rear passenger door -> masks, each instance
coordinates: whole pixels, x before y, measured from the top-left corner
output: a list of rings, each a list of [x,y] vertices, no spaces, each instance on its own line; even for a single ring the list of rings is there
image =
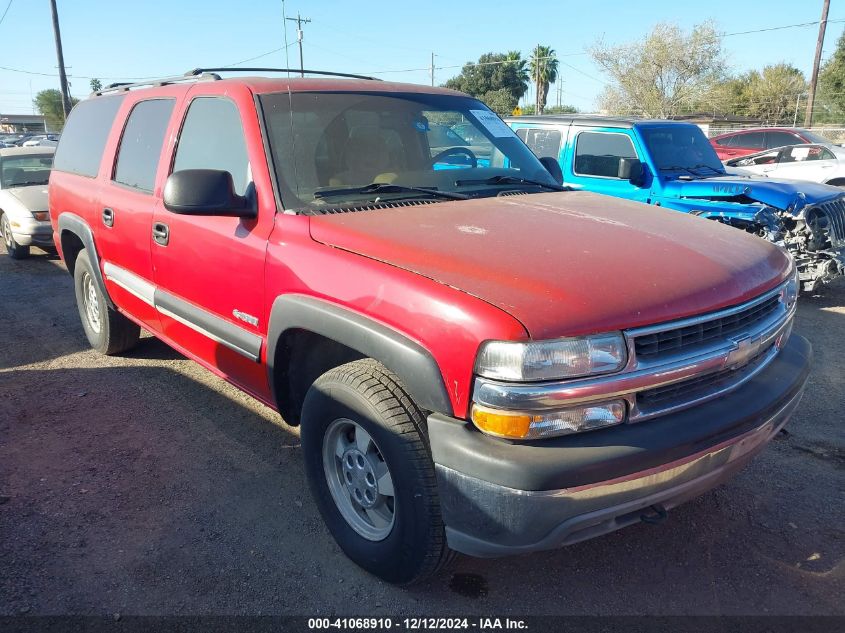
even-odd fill
[[[139,101],[130,107],[115,153],[110,178],[103,186],[96,212],[97,242],[102,262],[105,282],[110,295],[117,305],[155,331],[159,329],[159,318],[153,303],[153,278],[150,229],[155,209],[161,205],[160,192],[155,191],[157,174],[165,141],[176,102],[176,98],[152,98]]]
[[[627,130],[599,129],[584,129],[573,126],[569,137],[573,139],[567,145],[564,163],[564,182],[571,187],[638,201],[645,202],[650,199],[650,187],[637,185],[628,180],[618,178],[620,159],[637,159],[643,162],[644,169],[647,169],[643,154],[638,148],[636,139]]]
[[[563,169],[562,158],[561,154],[566,133],[569,129],[569,125],[556,127],[550,126],[526,127],[522,127],[515,129],[517,135],[531,150],[538,158],[550,157],[559,162]]]
[[[253,394],[266,399],[268,395],[266,373],[259,361],[266,329],[264,309],[264,273],[267,242],[275,221],[275,203],[268,203],[267,192],[273,201],[254,102],[247,88],[235,86],[224,94],[203,94],[193,97],[187,105],[172,157],[170,173],[190,169],[210,169],[227,171],[232,174],[236,192],[255,201],[259,213],[256,219],[232,217],[175,214],[162,207],[156,209],[152,225],[153,234],[152,255],[156,288],[156,301],[165,337],[198,360]],[[263,176],[256,185],[253,175],[255,167]],[[262,198],[257,192],[257,184],[265,194]]]

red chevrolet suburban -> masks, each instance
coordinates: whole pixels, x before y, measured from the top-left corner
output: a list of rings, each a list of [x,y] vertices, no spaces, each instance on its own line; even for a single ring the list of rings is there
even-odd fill
[[[299,425],[306,470],[316,504],[334,538],[353,561],[384,580],[404,585],[434,573],[455,551],[477,556],[497,556],[560,547],[638,522],[662,520],[669,509],[729,478],[781,429],[800,401],[809,370],[811,347],[792,331],[798,288],[794,263],[784,251],[756,237],[705,219],[562,187],[554,163],[543,162],[482,102],[458,92],[349,76],[220,78],[224,69],[205,69],[148,84],[113,85],[75,106],[60,140],[48,189],[56,246],[73,277],[82,326],[94,349],[116,355],[137,343],[141,327],[279,412],[289,425]],[[429,136],[444,126],[473,132],[474,143],[436,144]]]

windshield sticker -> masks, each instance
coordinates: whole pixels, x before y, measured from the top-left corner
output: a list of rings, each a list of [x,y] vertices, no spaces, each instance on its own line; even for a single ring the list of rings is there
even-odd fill
[[[802,160],[806,159],[811,152],[811,148],[804,148],[794,147],[791,152],[791,156],[796,160]]]
[[[495,137],[508,137],[513,136],[513,132],[495,113],[485,110],[470,110],[470,113]]]
[[[430,130],[430,128],[426,119],[424,118],[415,120],[413,124],[416,129],[421,132],[426,132]]]

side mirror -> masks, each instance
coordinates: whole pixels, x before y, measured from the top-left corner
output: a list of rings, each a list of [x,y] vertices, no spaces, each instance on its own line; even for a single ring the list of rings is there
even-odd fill
[[[563,181],[563,174],[559,163],[555,158],[548,156],[544,156],[539,159],[541,163],[553,178],[557,184],[562,185]]]
[[[644,171],[643,166],[640,160],[633,158],[620,158],[617,177],[623,180],[627,180],[635,184],[639,183],[641,181]]]
[[[254,218],[257,214],[253,204],[245,197],[235,193],[232,175],[226,171],[206,169],[188,169],[172,173],[166,181],[163,194],[164,207],[175,214],[209,216],[224,216]]]

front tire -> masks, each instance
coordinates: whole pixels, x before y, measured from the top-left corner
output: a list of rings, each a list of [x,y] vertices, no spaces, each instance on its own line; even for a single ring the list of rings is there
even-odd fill
[[[136,345],[140,337],[140,327],[136,324],[109,306],[98,285],[93,267],[86,250],[82,249],[78,255],[74,267],[74,282],[77,304],[84,331],[92,348],[103,354],[112,355],[127,351]]]
[[[451,557],[445,538],[432,459],[424,428],[425,416],[413,401],[398,378],[377,361],[366,359],[349,363],[326,372],[309,389],[302,409],[301,436],[306,470],[313,497],[330,532],[345,554],[365,570],[388,582],[406,585],[422,580],[438,571]]]
[[[7,253],[12,259],[21,260],[30,256],[30,247],[21,245],[16,242],[12,233],[10,223],[5,213],[0,213],[0,228]]]

